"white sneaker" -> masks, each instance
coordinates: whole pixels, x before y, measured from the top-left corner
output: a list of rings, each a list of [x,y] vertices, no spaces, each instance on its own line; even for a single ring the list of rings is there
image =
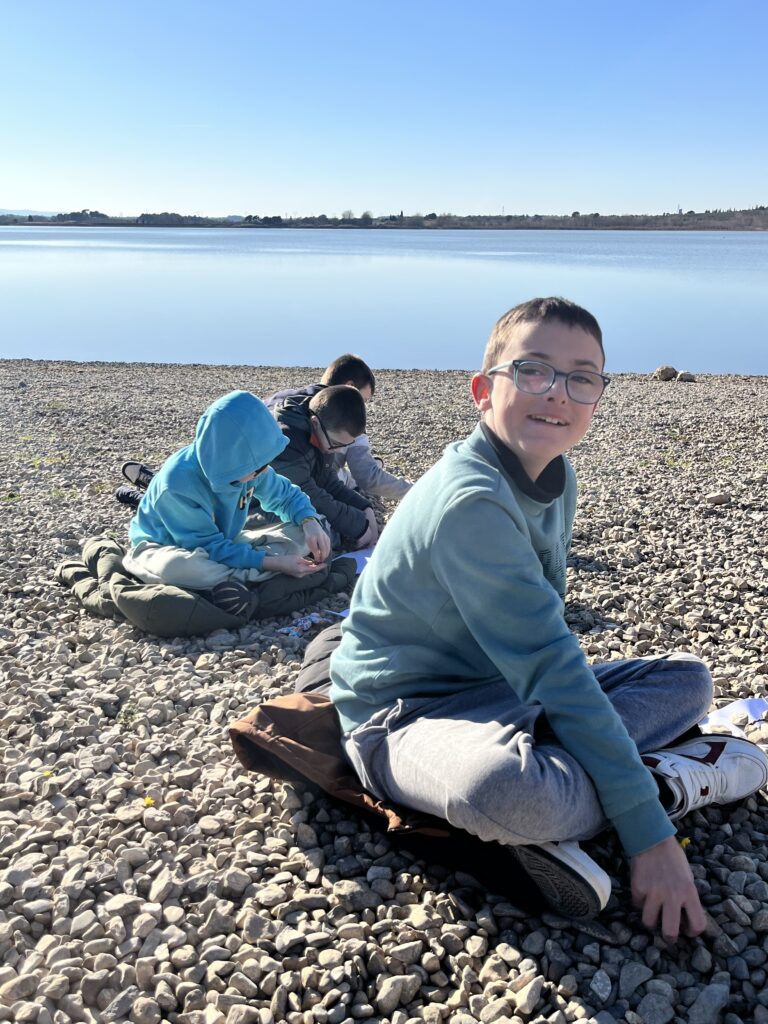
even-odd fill
[[[606,906],[611,892],[611,881],[606,872],[573,841],[526,846],[517,846],[508,848],[534,882],[549,905],[562,915],[574,918],[584,918],[593,917]]]
[[[719,734],[701,736],[672,747],[642,755],[642,761],[652,772],[663,780],[673,797],[673,806],[666,808],[670,818],[674,820],[697,808],[711,804],[724,804],[745,798],[768,784],[768,758],[761,748],[749,741]]]

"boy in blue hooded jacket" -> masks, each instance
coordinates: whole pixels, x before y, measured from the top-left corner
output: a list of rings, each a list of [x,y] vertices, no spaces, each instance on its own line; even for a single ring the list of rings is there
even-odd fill
[[[200,417],[193,443],[172,454],[152,480],[129,527],[130,550],[124,560],[125,569],[144,582],[170,584],[190,589],[210,591],[224,583],[252,584],[280,572],[299,579],[321,571],[330,553],[330,539],[318,521],[314,507],[304,492],[271,469],[270,464],[289,442],[265,405],[251,393],[237,390],[215,401]],[[297,543],[282,544],[290,553],[270,553],[243,533],[250,502],[255,495],[262,508],[275,513],[283,522],[301,528],[290,532]]]

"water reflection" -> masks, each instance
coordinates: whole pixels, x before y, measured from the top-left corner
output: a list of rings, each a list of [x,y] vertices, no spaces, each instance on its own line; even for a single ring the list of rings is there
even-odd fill
[[[4,331],[0,354],[9,357],[322,365],[343,350],[356,350],[377,367],[474,368],[493,320],[508,307],[535,294],[566,294],[594,311],[604,327],[609,369],[646,371],[663,362],[700,372],[766,373],[766,284],[768,280],[768,241],[761,233],[675,232],[483,232],[53,228],[0,227],[0,280],[3,292]]]

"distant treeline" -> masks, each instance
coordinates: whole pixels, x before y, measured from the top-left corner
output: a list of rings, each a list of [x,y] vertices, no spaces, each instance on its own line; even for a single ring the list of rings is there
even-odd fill
[[[49,217],[37,215],[0,215],[0,224],[12,224],[80,226],[221,227],[236,229],[283,228],[448,229],[620,229],[643,230],[768,230],[768,206],[759,206],[746,210],[715,210],[678,212],[655,215],[605,215],[575,211],[568,216],[507,214],[499,215],[459,215],[447,213],[409,214],[399,213],[377,218],[367,211],[358,216],[347,210],[339,218],[325,215],[294,217],[248,215],[219,218],[183,215],[174,213],[143,214],[137,217],[112,217],[95,210],[61,213]]]

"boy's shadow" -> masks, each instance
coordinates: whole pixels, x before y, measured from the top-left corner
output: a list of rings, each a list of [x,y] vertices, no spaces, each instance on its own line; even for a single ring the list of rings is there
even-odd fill
[[[448,836],[436,836],[414,831],[404,832],[384,832],[384,838],[394,851],[412,862],[424,863],[424,872],[435,880],[437,890],[456,896],[476,911],[487,904],[491,896],[504,898],[519,912],[501,916],[520,917],[538,917],[544,912],[559,916],[544,900],[540,891],[507,848],[497,842],[488,842],[446,824]],[[562,926],[590,932],[604,941],[613,942],[613,937],[605,925],[591,919],[583,921],[562,918]],[[381,832],[382,818],[357,808],[356,812],[363,826]],[[317,794],[327,806],[336,807],[348,816],[352,808],[316,788]],[[601,862],[614,861],[615,851],[599,842]],[[477,887],[468,881],[452,879],[450,886],[444,883],[455,874],[469,876],[477,882]]]
[[[605,617],[601,610],[580,601],[567,601],[564,614],[566,622],[571,630],[579,634],[586,634],[595,630],[599,632],[608,632],[617,628],[621,625],[619,621]]]
[[[580,572],[605,573],[609,573],[613,571],[614,567],[598,559],[588,556],[570,555],[567,560],[567,566]]]
[[[616,946],[618,939],[610,927],[611,921],[620,921],[625,928],[633,928],[635,912],[621,905],[614,891],[607,907],[596,919],[574,919],[563,916],[545,902],[539,889],[522,869],[512,854],[501,844],[484,841],[460,830],[452,829],[447,839],[418,833],[386,833],[386,840],[394,851],[414,862],[423,862],[425,874],[431,878],[435,891],[446,893],[458,904],[457,909],[460,915],[478,911],[490,904],[496,917],[519,920],[549,915],[549,925],[591,936],[601,942]],[[607,844],[597,841],[598,855],[622,890],[625,886],[621,871],[617,872],[618,854],[610,840]],[[379,818],[375,821],[363,812],[359,816],[374,827],[382,825]],[[502,910],[497,897],[512,905]],[[471,876],[466,881],[456,875]],[[531,922],[531,928],[538,927],[537,922]]]
[[[539,891],[511,854],[501,844],[485,842],[469,834],[453,830],[448,838],[440,838],[414,833],[387,835],[387,839],[395,850],[404,855],[412,855],[414,860],[423,861],[426,866],[426,872],[440,880],[457,872],[468,874],[477,880],[482,889],[457,885],[462,897],[477,908],[485,902],[489,893],[506,897],[520,910],[535,916],[548,908]]]

